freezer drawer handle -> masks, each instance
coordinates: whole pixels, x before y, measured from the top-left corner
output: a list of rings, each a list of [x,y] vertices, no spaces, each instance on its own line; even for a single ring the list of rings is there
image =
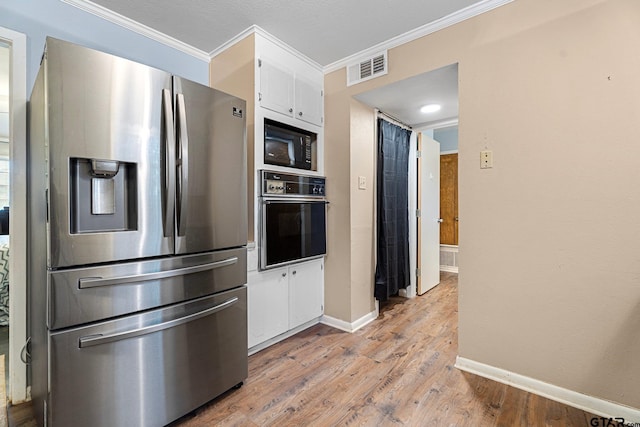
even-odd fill
[[[213,314],[231,306],[238,301],[238,297],[234,297],[222,303],[199,312],[191,314],[187,316],[158,324],[136,329],[129,331],[105,335],[99,334],[79,338],[79,347],[82,348],[94,346],[113,342],[144,335],[178,326]]]
[[[189,274],[201,272],[236,264],[238,261],[238,257],[232,257],[227,259],[210,263],[189,267],[172,270],[141,274],[109,278],[95,277],[79,278],[78,283],[79,289],[84,289],[98,287],[133,283],[174,277]]]

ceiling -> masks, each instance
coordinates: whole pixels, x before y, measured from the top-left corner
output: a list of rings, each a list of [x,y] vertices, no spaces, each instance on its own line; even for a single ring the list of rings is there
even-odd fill
[[[355,98],[362,102],[383,112],[414,128],[448,126],[456,123],[458,115],[458,64],[453,64],[435,70],[356,95]],[[433,113],[423,113],[419,111],[421,107],[429,104],[438,104],[442,106],[441,110]]]
[[[439,21],[446,21],[448,17],[464,13],[465,9],[480,8],[497,0],[380,0],[367,0],[366,4],[355,0],[242,0],[191,0],[185,3],[173,0],[93,0],[93,3],[180,41],[203,52],[212,53],[255,24],[325,68],[377,45]],[[458,117],[457,63],[422,75],[359,95],[358,100],[390,114],[412,127],[426,127],[443,122],[450,123]],[[443,107],[439,112],[428,115],[419,112],[420,107],[431,102],[440,103]],[[85,0],[64,0],[72,3]]]
[[[433,22],[478,3],[487,3],[491,0],[369,0],[365,2],[354,0],[191,0],[184,2],[172,0],[92,0],[92,2],[205,52],[212,52],[254,24],[260,27],[321,65],[325,66],[429,23]]]

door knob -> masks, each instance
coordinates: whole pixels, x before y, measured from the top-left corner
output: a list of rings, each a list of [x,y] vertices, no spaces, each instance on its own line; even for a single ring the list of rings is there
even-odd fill
[[[444,220],[442,218],[438,218],[440,219],[437,219],[438,224],[439,223],[443,223]]]
[[[455,221],[459,221],[459,217],[455,217],[455,219],[454,217]]]

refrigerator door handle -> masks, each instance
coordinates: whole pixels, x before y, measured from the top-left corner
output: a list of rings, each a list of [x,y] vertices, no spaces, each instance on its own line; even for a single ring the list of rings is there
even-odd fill
[[[164,210],[163,215],[163,221],[164,237],[171,237],[174,232],[173,216],[175,208],[175,199],[174,195],[175,189],[175,170],[173,166],[173,162],[175,158],[175,138],[173,121],[172,102],[171,91],[168,89],[163,89],[162,98],[164,126],[164,167],[163,206]]]
[[[153,280],[169,278],[189,274],[201,272],[236,264],[238,261],[238,257],[232,257],[223,260],[189,267],[150,273],[138,274],[110,278],[96,277],[87,277],[78,279],[78,285],[79,289],[83,289],[124,284],[128,284]]]
[[[238,297],[234,297],[219,304],[201,311],[182,317],[168,321],[127,331],[104,335],[100,334],[83,337],[79,338],[79,347],[84,348],[109,343],[140,336],[168,329],[211,315],[222,310],[230,307],[238,301]]]
[[[177,132],[179,152],[177,164],[179,169],[178,182],[178,189],[179,193],[177,198],[179,204],[177,212],[178,222],[178,228],[177,232],[178,236],[185,236],[187,209],[189,172],[188,169],[189,165],[188,150],[189,145],[186,112],[184,97],[183,93],[178,93],[177,97],[178,127]]]

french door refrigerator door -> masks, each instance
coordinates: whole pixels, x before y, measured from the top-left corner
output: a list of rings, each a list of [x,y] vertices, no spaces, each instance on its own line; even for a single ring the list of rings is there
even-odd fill
[[[48,266],[54,268],[173,254],[173,227],[175,168],[174,159],[175,141],[172,106],[172,80],[170,74],[147,66],[48,37],[44,73],[44,105],[31,107],[44,109],[43,140],[31,142],[32,149],[44,151],[43,163],[30,165],[42,171],[42,180],[32,180],[32,189],[48,196],[49,209]]]
[[[221,249],[246,245],[247,235],[246,145],[246,122],[245,101],[214,89],[174,76],[177,168],[176,167],[176,253],[181,254]]]
[[[247,379],[246,285],[239,288],[188,302],[92,325],[50,333],[50,375],[51,391],[48,404],[49,425],[70,427],[163,426]]]

